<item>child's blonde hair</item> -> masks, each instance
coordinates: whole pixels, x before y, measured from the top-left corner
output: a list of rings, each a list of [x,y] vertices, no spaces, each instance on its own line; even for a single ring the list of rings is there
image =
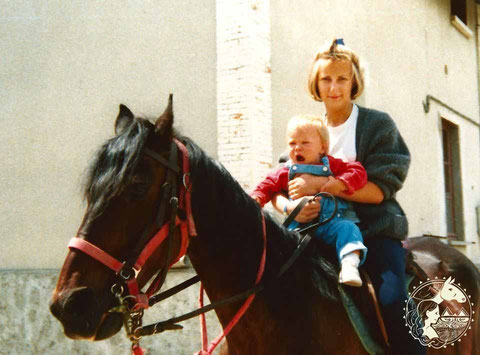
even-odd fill
[[[296,115],[291,118],[288,123],[287,128],[287,136],[295,130],[309,130],[315,130],[318,134],[324,147],[326,154],[328,154],[329,148],[329,135],[325,120],[321,117],[310,115]]]
[[[351,49],[344,44],[342,39],[334,39],[332,43],[322,46],[315,55],[308,79],[308,85],[307,87],[308,91],[314,100],[321,101],[320,93],[318,83],[319,70],[322,59],[327,60],[343,60],[348,61],[352,64],[353,82],[351,94],[351,100],[355,99],[361,95],[364,89],[364,70],[360,63],[358,55]]]

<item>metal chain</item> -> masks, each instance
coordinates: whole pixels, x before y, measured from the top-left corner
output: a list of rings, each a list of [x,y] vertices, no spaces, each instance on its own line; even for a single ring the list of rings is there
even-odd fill
[[[142,318],[144,313],[143,309],[137,311],[133,311],[129,305],[129,299],[135,299],[135,297],[131,295],[123,296],[124,290],[123,286],[118,284],[114,284],[110,290],[118,301],[118,305],[110,310],[109,313],[121,313],[123,317],[123,321],[125,329],[127,336],[132,343],[132,348],[139,345],[139,341],[141,337],[136,331],[142,327]]]

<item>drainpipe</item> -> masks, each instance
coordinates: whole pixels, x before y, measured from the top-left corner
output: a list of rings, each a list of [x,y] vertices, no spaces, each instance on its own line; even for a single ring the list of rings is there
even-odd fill
[[[480,51],[480,5],[479,0],[475,1],[476,20],[475,43],[476,54],[477,66],[477,89],[479,108],[480,106],[480,59],[479,57]],[[477,205],[475,209],[477,220],[477,234],[480,239],[480,205]],[[474,262],[476,266],[480,269],[480,260],[475,260]],[[480,136],[480,125],[479,128],[479,138]],[[480,144],[480,137],[479,139],[479,146]]]
[[[475,4],[476,16],[476,21],[475,42],[476,57],[477,65],[477,88],[478,102],[480,108],[480,57],[479,59],[480,51],[480,37],[479,39],[480,33],[480,4],[476,2]],[[479,146],[480,144],[480,138],[479,140]],[[480,130],[480,125],[479,127],[479,132]]]

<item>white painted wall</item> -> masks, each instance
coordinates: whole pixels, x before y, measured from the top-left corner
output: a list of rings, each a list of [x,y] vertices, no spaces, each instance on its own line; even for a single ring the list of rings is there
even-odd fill
[[[0,148],[3,166],[0,170],[0,242],[0,268],[59,268],[66,254],[68,240],[74,236],[84,214],[84,204],[81,197],[81,178],[94,151],[113,134],[113,125],[120,103],[127,104],[136,114],[154,117],[163,112],[169,93],[173,93],[177,126],[183,133],[192,137],[212,155],[216,157],[215,1],[123,1],[119,2],[75,1],[0,1],[0,101],[1,113]]]

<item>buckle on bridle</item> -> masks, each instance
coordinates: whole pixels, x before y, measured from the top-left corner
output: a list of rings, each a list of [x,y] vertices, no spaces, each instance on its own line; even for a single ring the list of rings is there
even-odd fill
[[[133,267],[128,267],[125,261],[123,264],[123,266],[117,274],[118,275],[124,280],[127,281],[131,279],[136,277],[138,275],[139,271],[138,271]]]
[[[113,286],[112,284],[111,290],[112,294],[117,298],[120,298],[123,294],[124,290],[123,286],[120,285],[116,283]]]
[[[186,192],[190,192],[190,187],[188,183],[187,185],[187,177],[189,180],[190,176],[190,172],[186,172],[185,174],[184,172],[182,179],[183,185],[186,191]]]

